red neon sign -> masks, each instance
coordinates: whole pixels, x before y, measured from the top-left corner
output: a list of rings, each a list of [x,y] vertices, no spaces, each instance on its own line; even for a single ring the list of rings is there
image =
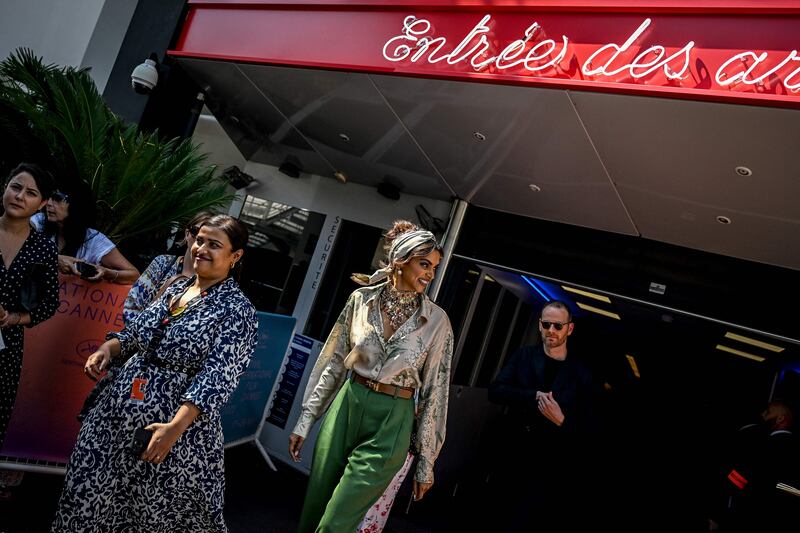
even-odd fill
[[[487,13],[460,39],[451,40],[446,36],[437,34],[430,20],[409,15],[404,19],[401,32],[387,40],[382,49],[383,58],[389,62],[404,65],[418,65],[422,68],[432,66],[502,75],[559,78],[587,81],[606,81],[616,83],[648,83],[652,86],[684,87],[688,89],[727,89],[735,91],[794,96],[800,91],[800,56],[795,48],[790,51],[730,51],[713,54],[696,54],[695,41],[689,41],[679,48],[666,46],[646,37],[653,20],[647,17],[623,41],[606,43],[599,46],[571,42],[568,36],[548,36],[544,27],[538,22],[531,23],[517,39],[504,43],[496,38],[496,20]],[[701,55],[712,61],[705,61],[706,75],[692,68],[692,61],[699,61]]]
[[[468,80],[473,81],[748,103],[800,107],[800,11],[757,14],[749,3],[746,9],[707,13],[681,9],[651,9],[646,13],[595,9],[585,12],[553,6],[511,7],[506,3],[486,12],[454,6],[432,8],[429,1],[416,10],[406,4],[386,7],[369,2],[349,2],[345,5],[280,4],[250,1],[208,2],[193,0],[179,43],[171,55],[260,63]]]

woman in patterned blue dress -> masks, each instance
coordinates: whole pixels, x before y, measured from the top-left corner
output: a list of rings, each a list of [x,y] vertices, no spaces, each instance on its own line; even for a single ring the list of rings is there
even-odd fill
[[[119,333],[109,335],[109,340],[87,359],[85,370],[90,377],[97,379],[112,357],[131,356],[112,383],[99,395],[96,406],[88,414],[73,450],[52,532],[226,532],[223,516],[224,471],[223,440],[219,413],[248,364],[257,340],[257,321],[254,308],[229,275],[243,254],[248,232],[236,219],[216,214],[201,227],[192,250],[196,276],[174,284]],[[154,432],[145,452],[135,457],[129,449],[134,430],[144,427]]]
[[[131,287],[124,303],[123,318],[125,324],[130,323],[151,303],[159,297],[172,284],[182,279],[187,279],[194,275],[194,270],[192,256],[192,247],[200,228],[213,214],[204,210],[191,218],[184,229],[185,235],[179,246],[187,245],[184,256],[164,255],[157,256]],[[82,408],[77,417],[81,424],[95,404],[98,396],[102,391],[114,378],[125,361],[121,358],[117,358],[107,369],[107,373],[97,383],[87,397]]]

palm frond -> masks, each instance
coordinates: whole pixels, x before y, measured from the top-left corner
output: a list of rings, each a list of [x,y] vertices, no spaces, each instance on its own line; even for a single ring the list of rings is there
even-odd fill
[[[82,180],[90,185],[95,195],[98,209],[97,228],[118,243],[140,235],[161,231],[201,210],[223,207],[233,196],[226,193],[226,183],[214,176],[214,168],[206,164],[205,157],[191,140],[161,140],[157,133],[142,133],[113,114],[103,100],[86,69],[47,65],[29,49],[18,49],[0,64],[0,140],[16,138],[8,151],[0,151],[0,163],[7,166],[15,165],[13,149],[19,148],[16,155],[48,165],[61,180]],[[47,161],[32,157],[37,154]]]

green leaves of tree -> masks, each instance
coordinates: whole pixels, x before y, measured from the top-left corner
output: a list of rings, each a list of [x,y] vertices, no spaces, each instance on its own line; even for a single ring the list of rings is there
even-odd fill
[[[202,210],[219,207],[230,201],[225,182],[214,176],[215,167],[205,165],[205,157],[191,140],[161,140],[158,135],[139,132],[135,125],[127,125],[107,107],[86,69],[46,65],[28,49],[19,49],[0,64],[0,162],[5,172],[21,161],[36,162],[51,170],[59,181],[84,180],[94,191],[98,213],[97,228],[118,243],[139,235],[157,232]]]

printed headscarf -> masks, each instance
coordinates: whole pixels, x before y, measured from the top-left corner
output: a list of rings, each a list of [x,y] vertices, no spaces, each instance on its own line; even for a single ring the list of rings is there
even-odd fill
[[[438,244],[432,232],[425,230],[415,230],[403,233],[397,236],[392,242],[388,254],[388,265],[375,271],[371,276],[357,273],[352,274],[351,279],[361,285],[372,285],[381,281],[389,277],[393,270],[394,263],[405,263],[415,256],[417,251],[424,247],[431,250],[438,248]]]

